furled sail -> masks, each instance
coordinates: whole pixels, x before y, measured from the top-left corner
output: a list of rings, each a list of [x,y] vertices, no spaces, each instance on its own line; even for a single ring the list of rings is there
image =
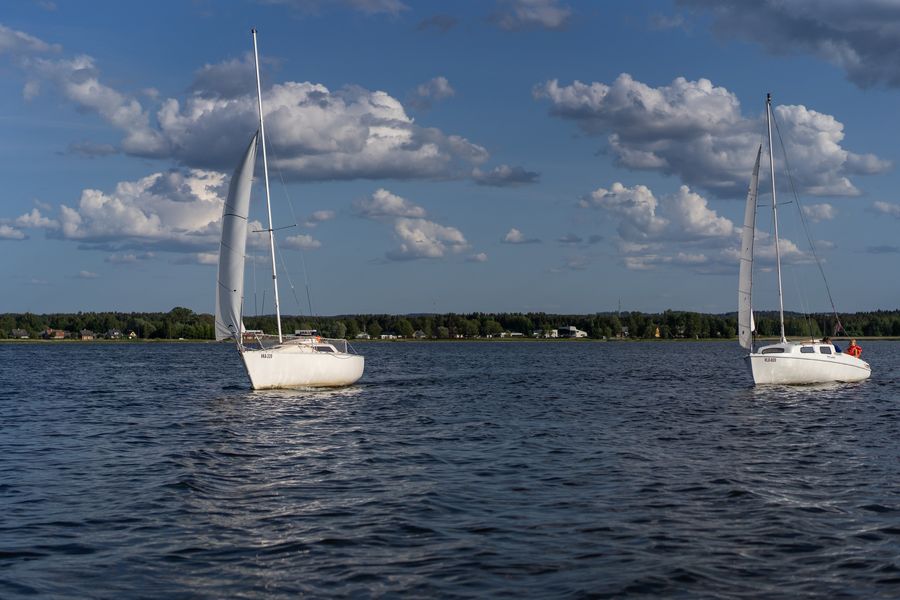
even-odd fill
[[[258,132],[253,137],[243,158],[232,176],[226,201],[223,210],[222,231],[219,255],[215,326],[217,340],[232,338],[238,339],[244,329],[241,316],[244,282],[245,251],[248,231],[248,219],[251,187],[257,151]]]
[[[756,214],[757,210],[758,182],[762,145],[760,145],[757,155],[746,202],[741,248],[738,297],[739,303],[738,318],[739,340],[741,346],[749,350],[752,345],[752,334],[755,328],[752,310],[752,272]]]

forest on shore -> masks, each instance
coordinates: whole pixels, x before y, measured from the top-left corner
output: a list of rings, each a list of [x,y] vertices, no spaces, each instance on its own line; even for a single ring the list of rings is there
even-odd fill
[[[535,333],[573,326],[586,333],[588,338],[673,339],[736,339],[736,313],[716,314],[668,310],[662,313],[614,312],[586,314],[517,313],[371,314],[324,316],[281,316],[284,333],[313,329],[325,337],[354,339],[363,332],[374,339],[388,334],[403,338],[446,339],[499,337],[506,332],[532,338]],[[126,338],[145,339],[214,339],[214,316],[209,314],[198,314],[187,308],[177,307],[168,312],[86,312],[49,314],[15,313],[0,314],[0,338],[39,338],[49,330],[65,333],[64,337],[79,338],[86,331],[94,338]],[[838,315],[845,331],[837,332],[834,314],[810,314],[786,313],[785,333],[790,337],[852,336],[869,337],[900,337],[900,310],[863,312]],[[765,337],[779,335],[778,312],[755,313],[758,335]],[[244,316],[246,328],[276,333],[275,317],[269,316]]]

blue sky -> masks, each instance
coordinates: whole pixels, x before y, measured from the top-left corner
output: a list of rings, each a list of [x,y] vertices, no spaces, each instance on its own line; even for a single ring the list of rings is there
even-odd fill
[[[231,174],[256,127],[250,27],[259,29],[275,227],[289,227],[278,232],[283,313],[308,313],[307,280],[314,313],[521,311],[574,312],[676,309],[722,312],[735,310],[740,219],[756,147],[764,137],[764,93],[772,91],[792,172],[837,304],[842,312],[899,307],[898,106],[900,102],[900,4],[875,0],[848,3],[831,0],[583,2],[558,0],[285,0],[133,3],[44,0],[6,4],[0,13],[0,172],[7,185],[0,211],[0,311],[167,310],[177,305],[211,313],[222,201]],[[794,205],[781,211],[787,309],[827,310],[829,306]],[[265,247],[252,238],[246,305],[250,312],[272,312]],[[762,211],[755,307],[775,308],[768,212]],[[251,218],[264,222],[262,185],[255,185]],[[788,179],[779,171],[779,200],[791,201]]]

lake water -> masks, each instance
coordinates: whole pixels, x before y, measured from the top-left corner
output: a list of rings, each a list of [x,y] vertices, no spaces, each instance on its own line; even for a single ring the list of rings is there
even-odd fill
[[[0,597],[113,598],[294,598],[298,596],[494,597],[671,596],[690,598],[900,597],[900,342],[867,342],[862,345],[876,375],[861,384],[792,388],[751,388],[737,343],[374,343],[359,346],[368,363],[360,384],[338,391],[251,392],[235,351],[229,344],[0,344]]]

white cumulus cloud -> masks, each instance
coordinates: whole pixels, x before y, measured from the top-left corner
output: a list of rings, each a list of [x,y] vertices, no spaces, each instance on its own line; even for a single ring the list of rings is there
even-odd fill
[[[205,97],[236,98],[246,94],[248,90],[256,88],[256,76],[254,58],[252,53],[248,51],[240,58],[227,59],[218,63],[206,64],[195,72],[194,80],[190,87],[192,92]]]
[[[31,212],[22,215],[15,220],[15,224],[20,227],[55,229],[59,228],[59,223],[55,220],[45,217],[38,208],[34,208]]]
[[[817,222],[821,221],[834,219],[836,215],[836,211],[832,205],[827,203],[822,203],[820,204],[816,204],[804,205],[802,208],[804,214],[812,220]]]
[[[424,110],[429,108],[436,102],[451,97],[455,95],[455,91],[446,78],[442,76],[438,76],[424,83],[417,86],[414,92],[410,97],[409,102],[413,107]]]
[[[4,224],[0,224],[0,240],[22,240],[26,238],[26,235],[21,231],[9,225]]]
[[[49,44],[38,38],[24,32],[12,29],[0,23],[0,54],[21,55],[50,52],[59,50],[59,46]]]
[[[621,259],[626,268],[634,270],[649,270],[665,265],[687,268],[699,273],[731,272],[737,269],[739,258],[740,231],[732,221],[710,208],[706,199],[683,185],[675,193],[657,198],[647,186],[639,185],[628,187],[618,182],[612,184],[609,189],[599,188],[581,200],[579,206],[602,211],[617,224],[618,238],[615,242]],[[758,229],[755,255],[762,265],[774,264],[775,253],[772,236]],[[780,239],[780,249],[783,263],[807,262],[811,257],[788,239]]]
[[[527,238],[519,229],[512,227],[501,240],[501,243],[512,244],[527,244],[540,243],[541,240],[536,238]]]
[[[757,146],[765,129],[763,98],[759,103],[760,111],[752,116],[744,116],[736,94],[705,79],[692,81],[679,77],[667,86],[653,87],[635,80],[629,74],[621,74],[612,84],[575,82],[566,86],[553,79],[535,88],[535,98],[549,100],[551,114],[573,121],[590,135],[606,135],[610,149],[620,165],[636,170],[652,170],[674,175],[690,186],[706,189],[720,197],[743,197]],[[856,154],[843,148],[844,126],[832,116],[799,105],[775,107],[795,181],[804,192],[817,195],[852,196],[861,194],[848,176],[885,172],[892,164],[871,154]]]
[[[314,212],[305,220],[304,225],[307,227],[315,227],[320,223],[334,219],[336,215],[335,211],[329,210],[319,210]]]
[[[196,252],[182,255],[170,261],[172,264],[183,265],[192,265],[217,266],[219,257],[218,252]]]
[[[401,261],[423,258],[441,258],[450,253],[457,253],[469,248],[468,243],[460,230],[454,227],[442,225],[426,219],[426,210],[410,201],[381,187],[368,197],[353,202],[353,211],[360,216],[378,221],[393,222],[393,235],[400,245],[385,254],[389,260]]]
[[[278,243],[283,247],[290,249],[296,249],[300,250],[313,249],[321,247],[321,242],[306,234],[301,234],[299,235],[290,236]]]
[[[267,127],[270,165],[288,178],[297,180],[400,179],[442,179],[463,178],[489,157],[486,149],[462,137],[420,125],[411,118],[401,102],[384,91],[371,91],[351,84],[335,91],[317,83],[288,81],[262,88]],[[30,99],[46,88],[55,90],[81,111],[95,114],[123,135],[118,148],[83,140],[74,150],[86,150],[89,156],[120,151],[133,156],[174,160],[184,166],[230,172],[258,123],[256,92],[249,56],[204,65],[197,73],[188,94],[182,98],[148,97],[142,89],[132,93],[122,92],[103,82],[93,57],[84,55],[55,59],[35,55],[43,47],[26,34],[6,29],[0,31],[0,52],[23,48],[30,51],[17,62],[27,77],[24,93]],[[355,9],[378,12],[401,9],[401,2],[347,0]],[[437,78],[425,87],[430,99],[445,97],[452,89],[444,78]]]
[[[289,82],[273,86],[263,93],[271,164],[290,178],[306,180],[397,178],[404,179],[460,177],[466,164],[479,164],[487,159],[487,150],[459,136],[447,135],[436,129],[420,127],[407,115],[401,103],[386,93],[354,87],[333,91],[319,84]],[[236,98],[210,98],[194,95],[182,103],[174,99],[166,100],[159,112],[160,135],[167,144],[169,155],[188,165],[221,168],[234,162],[236,149],[246,146],[245,138],[256,129],[256,100],[249,89],[247,94]],[[148,153],[156,151],[149,146]]]
[[[123,94],[99,81],[99,73],[95,66],[93,57],[81,55],[70,59],[56,59],[33,58],[26,63],[31,77],[39,77],[50,82],[68,99],[81,109],[94,112],[113,126],[123,131],[122,147],[124,151],[144,156],[160,156],[166,153],[167,145],[161,134],[151,128],[148,114],[137,99]]]
[[[461,231],[454,227],[445,226],[423,219],[398,218],[394,226],[394,234],[400,243],[399,247],[389,252],[387,256],[392,260],[406,260],[424,258],[441,258],[451,252],[455,253],[463,251],[468,248],[468,244]]]
[[[381,187],[373,193],[370,197],[361,199],[354,202],[353,207],[356,213],[367,218],[394,217],[422,218],[426,216],[425,209]]]
[[[620,219],[618,232],[622,239],[628,242],[640,244],[649,241],[672,240],[695,241],[714,239],[731,238],[737,231],[729,219],[720,216],[708,206],[706,199],[690,190],[687,186],[681,186],[676,193],[658,200],[647,186],[639,185],[629,188],[616,181],[609,189],[599,188],[580,201],[581,206],[603,209]]]
[[[85,246],[117,252],[127,249],[142,251],[138,253],[111,254],[109,262],[122,263],[150,257],[149,248],[181,252],[214,247],[218,242],[226,177],[214,171],[191,170],[155,173],[135,181],[124,181],[117,184],[113,190],[84,189],[76,205],[60,204],[56,218],[45,217],[37,208],[15,220],[27,227],[43,228],[53,237],[77,241]]]
[[[895,204],[882,201],[875,201],[873,204],[873,209],[877,212],[883,214],[900,218],[900,204]]]

